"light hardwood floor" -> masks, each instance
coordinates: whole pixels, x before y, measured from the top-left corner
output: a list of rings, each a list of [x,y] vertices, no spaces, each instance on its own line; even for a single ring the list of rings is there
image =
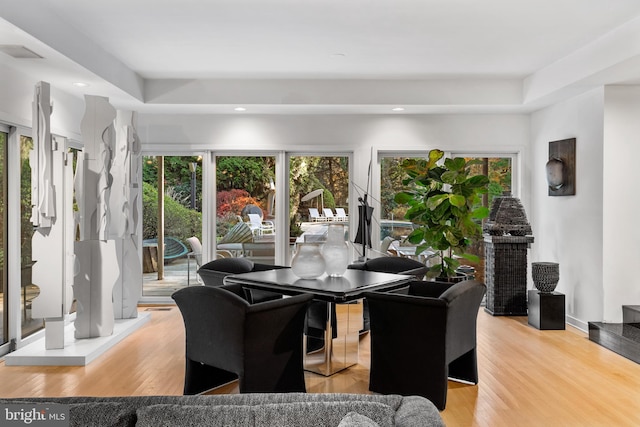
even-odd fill
[[[569,327],[564,331],[540,331],[528,326],[525,317],[492,317],[481,310],[478,321],[479,368],[480,384],[472,385],[449,382],[447,409],[440,413],[449,426],[640,426],[640,366],[590,341],[583,332]],[[0,397],[93,395],[98,396],[121,395],[182,394],[184,366],[184,330],[179,310],[174,306],[168,311],[158,311],[155,306],[150,322],[86,367],[7,367],[0,363]],[[365,335],[361,340],[360,364],[328,378],[306,372],[307,390],[312,393],[333,392],[368,393],[369,336]],[[238,392],[233,384],[215,392]]]

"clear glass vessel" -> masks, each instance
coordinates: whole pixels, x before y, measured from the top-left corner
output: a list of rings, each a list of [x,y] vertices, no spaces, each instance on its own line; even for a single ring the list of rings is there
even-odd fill
[[[331,277],[341,277],[345,272],[349,263],[349,254],[348,247],[345,240],[344,233],[344,226],[341,224],[330,224],[328,230],[328,235],[322,251],[326,265],[326,273]]]
[[[321,251],[321,243],[313,242],[296,243],[296,252],[292,260],[291,267],[294,274],[303,279],[313,279],[322,275],[325,271],[325,261]]]

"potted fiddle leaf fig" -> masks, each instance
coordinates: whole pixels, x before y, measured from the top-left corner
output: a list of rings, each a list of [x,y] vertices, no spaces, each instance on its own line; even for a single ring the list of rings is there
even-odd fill
[[[471,175],[470,166],[480,163],[476,160],[467,161],[463,158],[446,158],[442,161],[445,152],[435,149],[429,152],[428,159],[405,159],[400,165],[408,176],[402,183],[409,189],[395,194],[396,203],[409,205],[405,218],[418,226],[407,236],[407,241],[416,245],[416,255],[428,250],[434,251],[433,257],[438,257],[438,262],[430,267],[427,276],[431,278],[446,279],[456,277],[456,270],[460,264],[459,258],[478,263],[479,257],[465,252],[474,242],[482,237],[481,220],[489,215],[488,208],[481,206],[481,194],[487,193],[489,180],[485,175]]]

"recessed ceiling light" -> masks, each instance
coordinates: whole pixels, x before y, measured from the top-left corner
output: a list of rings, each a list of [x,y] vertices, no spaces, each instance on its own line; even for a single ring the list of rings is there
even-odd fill
[[[89,84],[82,82],[75,82],[74,81],[73,86],[79,87],[81,88],[90,86]]]
[[[346,57],[346,54],[344,53],[333,53],[332,56],[337,57]]]
[[[392,111],[396,111],[397,112],[406,110],[402,107],[394,107],[396,108],[392,108]]]
[[[236,111],[240,111],[238,112],[245,111],[246,111],[246,108],[242,107],[237,107],[233,109]]]

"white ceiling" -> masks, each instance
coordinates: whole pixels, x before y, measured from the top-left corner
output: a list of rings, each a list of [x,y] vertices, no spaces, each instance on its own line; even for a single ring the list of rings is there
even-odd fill
[[[404,114],[477,111],[529,111],[589,85],[639,82],[640,34],[640,0],[169,0],[0,0],[0,44],[21,44],[41,55],[44,59],[16,59],[0,53],[0,62],[78,96],[84,92],[109,97],[114,105],[146,112],[209,113],[232,113],[232,106],[243,105],[252,113],[390,113],[390,106],[405,106]],[[92,85],[78,90],[70,84],[82,80]]]

